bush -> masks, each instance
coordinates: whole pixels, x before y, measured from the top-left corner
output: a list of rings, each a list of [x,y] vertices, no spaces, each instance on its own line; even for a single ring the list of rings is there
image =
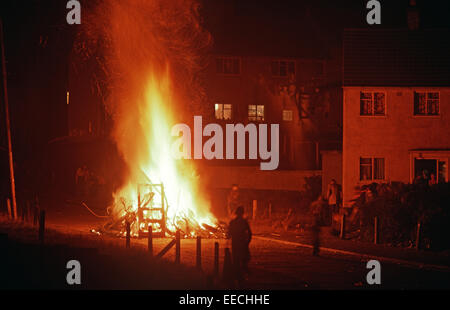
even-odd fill
[[[450,249],[450,183],[445,183],[429,186],[418,184],[407,184],[401,183],[379,184],[374,183],[361,188],[361,194],[354,206],[359,209],[360,238],[369,241],[373,241],[374,217],[377,216],[379,220],[379,242],[406,246],[416,243],[417,223],[421,223],[422,247],[436,249]]]

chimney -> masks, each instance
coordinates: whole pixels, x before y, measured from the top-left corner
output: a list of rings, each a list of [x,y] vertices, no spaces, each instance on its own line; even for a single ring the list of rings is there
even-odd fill
[[[420,17],[419,10],[416,5],[416,0],[409,0],[409,5],[407,11],[407,21],[409,30],[415,30],[419,29],[420,21]]]

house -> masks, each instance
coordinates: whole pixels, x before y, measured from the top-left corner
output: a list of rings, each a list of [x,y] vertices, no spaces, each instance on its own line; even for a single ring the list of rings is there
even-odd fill
[[[343,174],[343,192],[344,206],[353,197],[355,186],[375,182],[412,182],[425,172],[429,176],[434,175],[438,182],[448,182],[448,166],[450,155],[450,34],[448,30],[431,29],[427,30],[395,29],[351,29],[344,31],[343,46]]]

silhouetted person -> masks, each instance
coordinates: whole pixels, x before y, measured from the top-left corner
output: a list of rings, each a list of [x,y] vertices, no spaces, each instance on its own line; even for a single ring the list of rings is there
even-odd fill
[[[328,204],[330,209],[330,214],[334,214],[339,212],[340,192],[340,188],[335,179],[332,179],[328,186],[327,193]]]
[[[232,246],[232,253],[233,265],[236,279],[240,282],[243,280],[243,276],[244,272],[248,274],[248,265],[250,258],[249,244],[252,237],[252,233],[248,221],[243,217],[244,213],[244,209],[242,206],[238,206],[235,211],[236,216],[229,224],[229,229],[228,234],[231,238]]]

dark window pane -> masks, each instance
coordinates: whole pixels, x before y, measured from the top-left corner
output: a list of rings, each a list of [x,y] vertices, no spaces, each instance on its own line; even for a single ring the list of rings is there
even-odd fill
[[[385,178],[385,163],[384,158],[374,158],[374,179],[379,180],[384,180]]]
[[[372,180],[372,159],[370,158],[360,158],[360,180]]]
[[[374,115],[385,115],[385,94],[383,93],[374,93]]]

